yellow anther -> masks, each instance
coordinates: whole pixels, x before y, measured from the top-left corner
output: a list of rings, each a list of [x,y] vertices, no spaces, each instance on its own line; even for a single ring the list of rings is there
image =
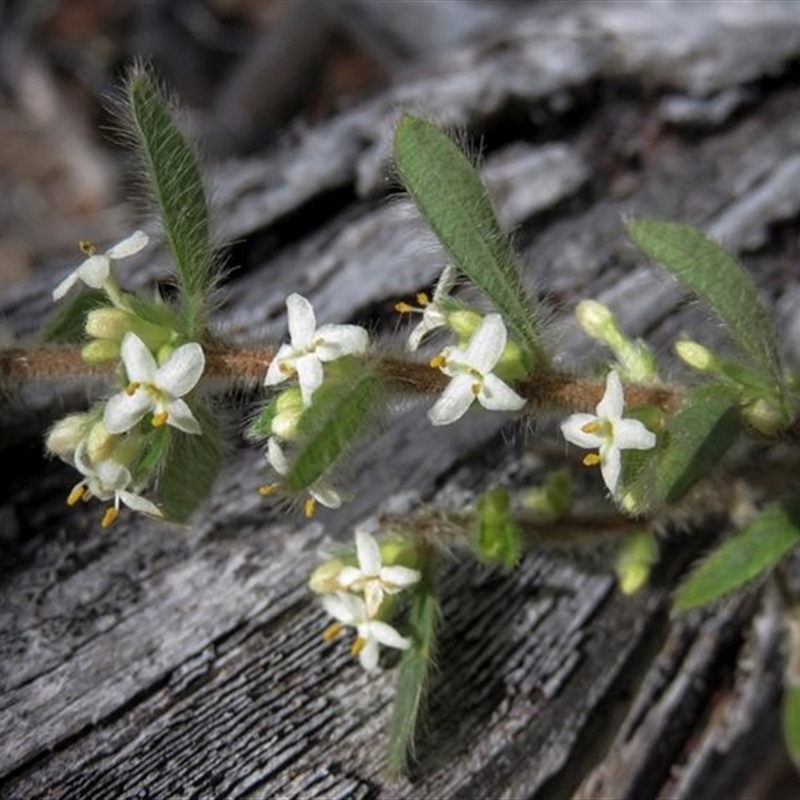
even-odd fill
[[[588,467],[596,466],[601,463],[601,459],[599,455],[595,453],[590,453],[583,457],[582,464]]]
[[[73,506],[78,503],[83,496],[87,488],[82,484],[77,484],[70,492],[66,501],[68,506]]]
[[[325,642],[328,642],[335,638],[342,630],[344,626],[340,623],[333,623],[327,628],[322,632],[322,637]]]
[[[602,428],[602,424],[598,421],[595,420],[587,423],[581,426],[580,430],[585,433],[590,434],[594,434],[599,432]]]
[[[414,309],[407,303],[402,301],[395,304],[394,308],[397,312],[402,314],[411,313]]]
[[[480,393],[481,389],[481,383],[477,382],[476,382],[471,385],[471,393],[477,397]]]
[[[257,491],[262,496],[268,496],[273,494],[277,491],[279,487],[279,483],[273,483],[260,486]]]
[[[152,419],[152,427],[160,427],[167,423],[168,417],[168,411],[163,411],[159,413],[154,415]]]
[[[313,518],[316,508],[316,499],[308,497],[304,502],[303,507],[303,513],[306,518]]]
[[[363,637],[358,637],[353,643],[350,649],[351,656],[358,656],[362,651],[366,645],[366,641]]]
[[[119,512],[117,508],[111,505],[104,513],[101,523],[101,527],[107,528],[115,521],[118,516]]]
[[[430,304],[430,300],[427,294],[423,292],[416,293],[416,299],[419,305],[423,308]]]
[[[91,242],[86,240],[81,240],[78,244],[80,250],[86,255],[91,257],[96,254],[96,249],[95,245]]]
[[[279,363],[278,368],[280,372],[284,375],[288,377],[293,375],[295,371],[291,365],[282,360]]]
[[[447,360],[445,356],[440,354],[431,359],[429,363],[430,367],[436,369],[442,368],[447,365]]]
[[[126,395],[131,396],[139,389],[141,384],[138,382],[133,381],[128,384],[125,390]]]

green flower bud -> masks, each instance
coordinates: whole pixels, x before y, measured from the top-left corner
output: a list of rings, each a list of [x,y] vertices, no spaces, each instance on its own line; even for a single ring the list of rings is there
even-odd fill
[[[588,299],[580,302],[575,309],[575,315],[579,325],[588,336],[594,339],[607,344],[612,347],[616,346],[622,337],[619,328],[611,310],[603,304],[594,300]]]
[[[271,432],[286,441],[292,441],[296,435],[298,425],[304,411],[304,407],[300,388],[295,386],[284,391],[274,401],[275,414],[271,424]]]
[[[616,569],[620,590],[627,595],[632,595],[644,586],[648,579],[652,566],[658,558],[658,549],[656,540],[653,534],[648,531],[641,531],[628,538],[618,553],[616,564]]]
[[[742,415],[749,425],[764,435],[773,436],[779,432],[787,423],[785,416],[774,400],[766,398],[760,398],[742,408]]]
[[[120,342],[109,339],[96,339],[84,346],[81,351],[81,356],[84,361],[89,364],[101,363],[106,361],[117,360],[120,358]]]
[[[102,461],[109,459],[114,450],[117,439],[117,437],[109,433],[102,421],[98,421],[93,425],[88,434],[87,439],[87,452],[92,463],[96,464]]]
[[[92,310],[87,315],[85,327],[85,332],[91,337],[98,339],[109,339],[120,342],[124,335],[130,328],[130,315],[120,309],[104,307]]]
[[[315,569],[309,579],[308,584],[310,590],[318,594],[328,594],[339,590],[338,576],[345,564],[341,559],[332,559],[321,564]]]
[[[462,309],[446,314],[447,322],[447,326],[454,331],[459,340],[463,342],[467,341],[477,329],[483,320],[483,315],[473,311]]]
[[[682,340],[675,343],[674,348],[676,353],[681,360],[694,369],[703,372],[708,372],[714,370],[717,365],[717,361],[713,354],[705,347],[696,342],[689,340]]]

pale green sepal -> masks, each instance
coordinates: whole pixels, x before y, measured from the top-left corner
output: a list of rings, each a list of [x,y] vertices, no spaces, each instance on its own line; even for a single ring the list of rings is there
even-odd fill
[[[199,504],[208,497],[222,463],[223,447],[216,415],[209,409],[192,405],[192,412],[202,427],[200,435],[189,435],[171,428],[165,432],[166,440],[162,459],[159,464],[157,485],[158,503],[168,517],[177,521],[184,521]]]
[[[523,348],[534,367],[545,366],[548,360],[541,343],[541,321],[545,316],[527,295],[522,284],[508,238],[501,228],[477,171],[457,145],[444,133],[430,123],[406,114],[399,120],[394,137],[394,158],[399,175],[424,220],[439,240],[453,263],[491,299],[506,325]]]
[[[347,357],[336,362],[335,370],[340,378],[336,380],[326,379],[325,383],[314,393],[312,403],[304,412],[298,423],[296,440],[297,452],[281,482],[283,488],[290,494],[308,492],[345,453],[349,451],[366,426],[373,420],[380,405],[383,381],[367,369],[358,360]],[[332,373],[334,365],[327,365]]]
[[[678,610],[687,610],[715,600],[740,587],[772,567],[791,549],[800,542],[800,503],[794,501],[771,504],[747,526],[712,552],[690,575],[679,589],[673,606]]]
[[[131,74],[128,85],[128,99],[130,111],[147,170],[151,187],[159,208],[162,224],[183,294],[182,300],[187,314],[187,336],[193,338],[199,335],[203,325],[206,296],[213,283],[208,213],[204,189],[195,153],[176,123],[171,109],[158,90],[147,71],[135,67]]]
[[[800,686],[792,685],[786,687],[783,694],[781,712],[783,737],[789,755],[796,766],[800,768]]]
[[[472,533],[473,546],[481,560],[500,564],[506,569],[511,569],[517,564],[521,550],[518,531],[511,517],[511,505],[509,493],[501,487],[496,487],[486,492],[477,502],[477,514]]]
[[[413,755],[414,739],[425,698],[435,645],[435,635],[438,616],[438,603],[432,588],[428,569],[424,571],[422,581],[415,587],[408,620],[412,645],[403,653],[398,671],[387,761],[387,771],[391,777],[399,777],[407,768],[409,760]]]
[[[777,354],[777,338],[772,321],[751,278],[741,265],[718,244],[693,227],[677,223],[653,219],[638,219],[629,221],[626,228],[632,240],[643,253],[668,270],[715,311],[726,325],[733,339],[751,358],[755,367],[771,376],[775,382],[781,383],[781,370]]]

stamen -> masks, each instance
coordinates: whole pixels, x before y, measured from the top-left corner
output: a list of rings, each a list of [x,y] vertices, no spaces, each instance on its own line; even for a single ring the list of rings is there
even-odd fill
[[[303,508],[303,512],[305,517],[309,519],[313,517],[316,509],[316,500],[313,498],[308,498],[304,501]]]
[[[79,483],[71,490],[67,498],[66,502],[68,506],[73,506],[78,503],[83,496],[86,490],[85,484]]]
[[[394,310],[400,314],[404,314],[411,313],[414,309],[408,303],[400,301],[394,305]]]
[[[366,645],[366,638],[358,637],[353,643],[350,649],[351,656],[358,656],[362,651]]]
[[[279,487],[279,483],[273,483],[260,486],[257,491],[262,496],[268,496],[273,494],[277,491]]]
[[[163,411],[159,413],[154,415],[152,419],[152,427],[160,427],[167,423],[168,417],[168,411]]]
[[[430,304],[430,300],[427,294],[423,292],[416,293],[416,299],[419,305],[423,308]]]
[[[293,375],[295,371],[290,364],[288,364],[282,359],[279,363],[278,368],[281,373],[286,376],[289,377]]]
[[[447,360],[445,356],[440,354],[435,356],[430,360],[429,364],[431,368],[438,369],[442,368],[447,365]]]
[[[119,512],[117,508],[112,506],[105,510],[101,523],[101,527],[107,528],[115,521],[118,516]]]
[[[96,254],[96,249],[95,245],[91,242],[86,240],[81,240],[78,244],[79,249],[86,255],[91,257]]]
[[[341,632],[343,628],[342,624],[337,622],[332,624],[322,633],[322,637],[325,642],[328,642],[335,638]]]
[[[125,390],[126,395],[131,396],[139,389],[141,384],[138,382],[133,381],[128,384]]]
[[[581,426],[580,430],[585,433],[589,434],[593,434],[597,433],[601,430],[603,426],[600,422],[595,420],[587,423]]]
[[[590,453],[583,457],[582,463],[586,466],[591,467],[596,466],[601,463],[601,459],[599,454],[594,453]]]
[[[471,385],[471,393],[477,397],[480,393],[481,389],[481,384],[480,382],[476,382]]]

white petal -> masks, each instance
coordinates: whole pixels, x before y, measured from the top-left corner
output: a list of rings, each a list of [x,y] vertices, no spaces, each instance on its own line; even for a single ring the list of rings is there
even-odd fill
[[[151,352],[137,335],[132,332],[127,332],[123,338],[121,346],[121,357],[129,381],[141,383],[153,383],[157,370],[157,364]]]
[[[346,355],[357,355],[362,354],[366,351],[369,341],[368,333],[364,328],[354,325],[323,325],[315,334],[314,339],[317,343],[315,347],[315,353],[319,360],[325,362],[331,361]]]
[[[484,374],[490,373],[498,361],[505,347],[507,336],[506,328],[499,314],[489,314],[483,320],[470,339],[465,352],[465,363]]]
[[[313,394],[323,381],[324,375],[322,364],[315,354],[311,353],[297,359],[294,365],[297,371],[300,388],[304,407],[308,407],[311,403]]]
[[[278,350],[269,365],[263,385],[270,386],[275,385],[284,381],[289,377],[281,368],[282,361],[290,359],[294,357],[294,350],[290,345],[284,344]]]
[[[457,269],[451,264],[447,264],[443,270],[439,278],[433,294],[433,299],[434,303],[443,297],[449,295],[455,283],[457,275]]]
[[[526,400],[519,395],[498,377],[490,373],[485,376],[481,390],[478,396],[478,400],[483,407],[490,410],[505,410],[514,411],[519,410],[525,406]]]
[[[422,574],[417,570],[399,565],[393,565],[384,567],[380,570],[380,579],[388,592],[395,592],[419,582]]]
[[[600,454],[601,460],[601,474],[606,485],[612,494],[615,493],[621,470],[621,457],[620,450],[616,447],[612,446],[601,450]]]
[[[335,509],[340,507],[342,503],[341,497],[338,492],[331,488],[323,486],[320,486],[309,489],[309,493],[311,497],[323,506],[327,508]]]
[[[366,610],[368,617],[373,618],[377,613],[382,603],[384,595],[384,589],[379,580],[370,580],[365,584],[364,591]]]
[[[316,322],[313,308],[309,301],[297,293],[292,293],[286,300],[289,332],[291,343],[295,348],[306,348],[312,344],[316,328]]]
[[[131,430],[154,406],[152,399],[146,391],[140,390],[131,395],[123,392],[110,397],[106,404],[103,416],[103,422],[109,433],[118,434]]]
[[[346,566],[341,569],[336,577],[336,582],[342,587],[349,590],[360,591],[362,587],[364,576],[362,572],[359,568],[352,566]]]
[[[81,266],[77,270],[78,276],[86,285],[96,289],[101,288],[110,275],[110,263],[108,257],[104,255],[94,255],[85,260]]]
[[[605,437],[594,433],[587,433],[582,428],[587,425],[598,423],[597,417],[593,415],[585,413],[578,413],[572,415],[562,422],[561,427],[562,434],[567,441],[582,448],[589,449],[593,449],[601,447],[606,441]]]
[[[138,230],[124,239],[107,251],[106,256],[111,259],[119,259],[128,257],[144,249],[149,242],[149,237],[144,231]]]
[[[461,418],[467,411],[475,399],[472,389],[474,379],[467,375],[462,374],[453,378],[443,392],[434,405],[428,412],[428,417],[433,425],[443,425],[450,424]]]
[[[614,424],[613,429],[613,435],[614,445],[620,449],[634,449],[645,450],[650,449],[656,445],[656,437],[654,433],[648,430],[641,421],[633,419],[621,419]]]
[[[177,348],[157,370],[154,377],[153,382],[158,388],[176,398],[181,397],[193,389],[202,375],[205,365],[205,356],[201,346],[197,343],[188,343]]]
[[[126,491],[120,491],[118,494],[119,498],[123,504],[135,511],[157,517],[163,517],[161,510],[153,503],[140,495]]]
[[[377,669],[378,663],[379,649],[378,642],[373,638],[367,638],[363,648],[359,654],[359,660],[362,667],[368,672],[373,672]]]
[[[383,645],[397,649],[408,649],[411,644],[411,640],[401,636],[397,630],[387,623],[380,621],[370,621],[368,626],[370,637],[375,639]]]
[[[619,377],[616,371],[612,370],[608,374],[606,382],[606,389],[603,397],[597,407],[597,416],[603,419],[607,419],[613,422],[621,418],[624,406],[624,394],[622,385]]]
[[[366,618],[366,611],[364,603],[361,599],[353,595],[338,592],[333,594],[322,595],[321,600],[323,607],[328,614],[338,621],[346,625],[354,626],[362,623]]]
[[[289,463],[278,441],[275,437],[270,437],[267,444],[267,459],[269,463],[276,472],[282,476],[287,474],[289,470]]]
[[[166,404],[167,418],[166,423],[171,426],[186,433],[196,435],[201,433],[201,427],[188,406],[183,400],[177,399]]]
[[[72,287],[80,280],[80,276],[78,270],[74,270],[61,282],[58,285],[53,291],[52,295],[54,300],[58,300],[65,296]]]
[[[117,462],[111,461],[101,461],[96,467],[96,475],[105,490],[113,492],[117,492],[123,489],[129,485],[131,480],[131,475],[128,469]]]
[[[381,555],[380,548],[376,540],[366,531],[362,529],[356,529],[355,536],[358,562],[362,573],[366,576],[378,576],[381,569]]]

